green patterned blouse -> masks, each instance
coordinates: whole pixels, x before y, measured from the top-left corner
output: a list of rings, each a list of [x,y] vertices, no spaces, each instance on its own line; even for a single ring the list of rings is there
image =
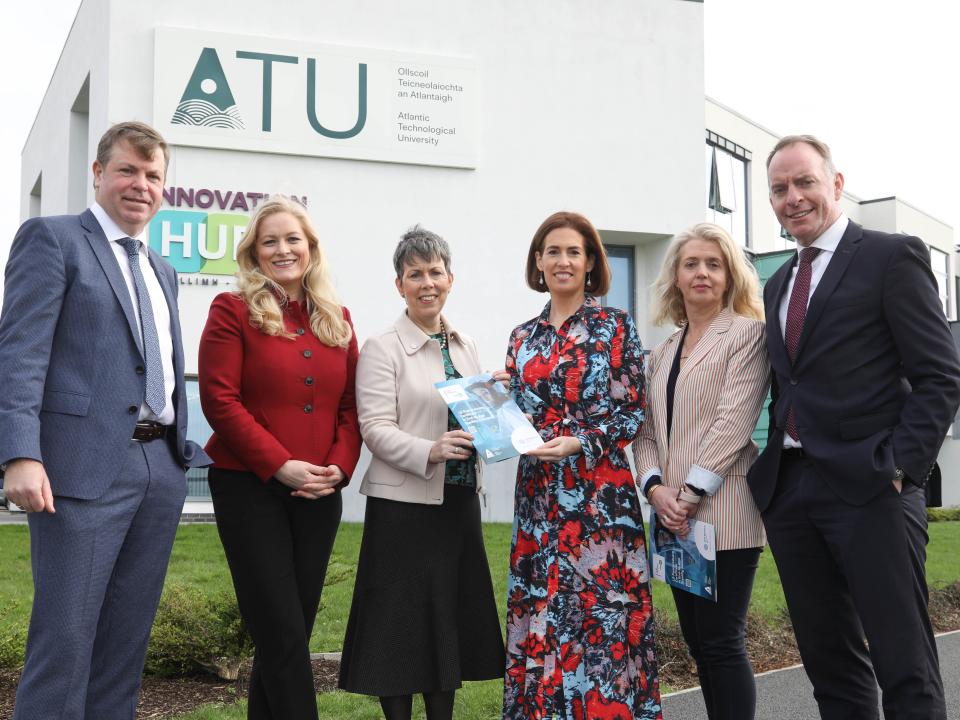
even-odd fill
[[[445,483],[449,484],[476,487],[476,457],[473,452],[466,460],[447,460],[445,471]],[[429,336],[440,344],[444,365],[445,379],[449,380],[461,377],[453,365],[443,332]],[[448,431],[462,429],[452,412],[448,408]]]

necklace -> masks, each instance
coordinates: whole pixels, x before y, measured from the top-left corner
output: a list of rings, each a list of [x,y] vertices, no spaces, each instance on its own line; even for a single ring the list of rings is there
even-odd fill
[[[445,326],[442,320],[440,322],[440,332],[437,338],[440,345],[443,350],[448,350],[448,340]]]
[[[687,328],[685,332],[682,346],[680,359],[687,359],[692,353],[719,313],[715,313],[699,330],[695,338],[690,331],[690,327],[689,318],[687,321]],[[685,349],[687,354],[682,354]]]

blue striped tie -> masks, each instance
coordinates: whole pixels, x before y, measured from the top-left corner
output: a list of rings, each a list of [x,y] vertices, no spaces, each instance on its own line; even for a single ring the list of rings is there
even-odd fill
[[[143,339],[146,378],[145,399],[147,405],[154,414],[159,417],[166,405],[164,376],[160,352],[159,340],[151,301],[140,266],[139,259],[140,241],[128,237],[117,241],[126,249],[133,278],[139,305]]]

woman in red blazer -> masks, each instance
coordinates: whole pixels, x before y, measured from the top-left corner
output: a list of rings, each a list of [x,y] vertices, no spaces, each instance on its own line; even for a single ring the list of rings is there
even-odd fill
[[[256,648],[249,689],[248,719],[292,720],[317,718],[309,641],[342,508],[339,488],[347,483],[358,459],[361,443],[354,397],[357,345],[348,310],[336,303],[318,238],[303,207],[281,197],[267,202],[255,213],[237,250],[237,292],[218,294],[211,306],[199,349],[200,394],[203,411],[214,432],[205,449],[214,462],[208,476],[218,529],[234,582],[240,610]]]

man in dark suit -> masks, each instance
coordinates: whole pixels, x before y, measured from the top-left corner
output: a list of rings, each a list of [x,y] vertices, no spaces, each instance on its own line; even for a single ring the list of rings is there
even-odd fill
[[[168,158],[167,146],[155,130],[140,123],[122,123],[109,129],[100,142],[93,168],[96,203],[81,215],[31,219],[22,225],[9,252],[0,333],[0,452],[6,496],[28,513],[35,594],[23,671],[13,714],[16,719],[122,720],[134,718],[146,648],[186,490],[184,467],[209,463],[203,451],[185,439],[187,414],[175,271],[146,245],[146,226],[160,206]]]
[[[779,570],[801,655],[823,719],[877,720],[876,684],[880,683],[885,719],[947,720],[935,642],[926,607],[924,485],[960,401],[960,362],[941,306],[927,248],[919,238],[868,231],[845,218],[839,206],[844,177],[834,169],[828,146],[811,136],[789,136],[779,142],[767,160],[770,200],[781,225],[798,241],[798,256],[778,270],[765,285],[768,346],[773,372],[769,443],[747,476]]]

